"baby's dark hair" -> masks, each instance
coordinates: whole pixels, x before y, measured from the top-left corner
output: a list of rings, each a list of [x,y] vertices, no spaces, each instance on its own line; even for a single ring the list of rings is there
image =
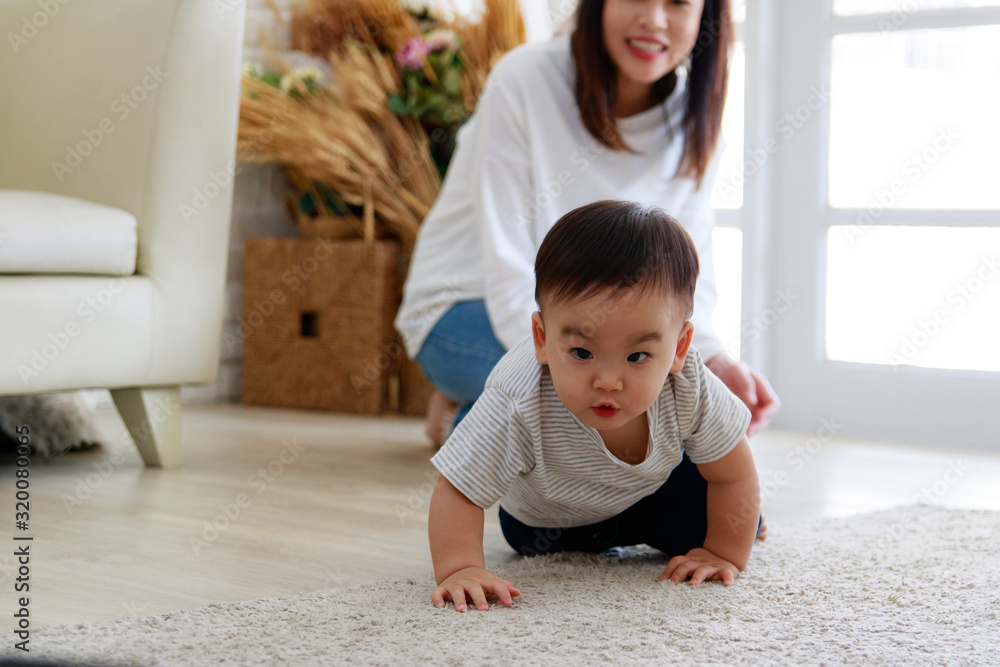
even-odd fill
[[[679,299],[677,311],[686,320],[692,316],[694,295],[699,269],[697,252],[691,237],[676,219],[661,209],[624,201],[603,200],[580,207],[562,216],[549,231],[540,246],[535,263],[535,299],[541,309],[543,296],[550,303],[576,298],[588,298],[610,287],[615,296],[637,285],[642,289],[666,289]]]

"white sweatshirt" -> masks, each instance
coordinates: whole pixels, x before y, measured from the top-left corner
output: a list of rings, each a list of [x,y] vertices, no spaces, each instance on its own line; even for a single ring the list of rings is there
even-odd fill
[[[617,121],[623,138],[640,155],[605,148],[584,128],[574,97],[574,67],[567,33],[544,43],[519,45],[495,64],[474,114],[458,132],[456,149],[440,194],[419,232],[395,325],[412,359],[418,354],[428,333],[455,302],[483,299],[493,330],[506,350],[531,333],[530,317],[537,308],[534,298],[534,258],[546,233],[562,215],[586,203],[607,199],[629,200],[660,207],[677,218],[691,235],[698,250],[701,268],[694,304],[694,344],[705,360],[725,350],[710,323],[716,303],[712,241],[715,214],[708,204],[722,148],[721,141],[700,190],[691,178],[674,178],[684,145],[681,124],[686,106],[686,78],[680,69],[676,88],[663,104]]]

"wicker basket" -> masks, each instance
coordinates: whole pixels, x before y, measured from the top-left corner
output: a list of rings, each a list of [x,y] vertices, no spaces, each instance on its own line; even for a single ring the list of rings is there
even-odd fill
[[[433,391],[433,387],[426,378],[417,363],[407,357],[400,369],[399,396],[398,413],[413,416],[422,416],[426,414],[428,400]]]
[[[286,204],[289,212],[295,221],[299,236],[305,239],[325,238],[332,239],[363,239],[362,221],[355,217],[324,215],[307,215],[298,210],[297,195],[287,195]]]
[[[402,283],[397,242],[331,241],[320,239],[251,239],[246,242],[244,272],[244,317],[245,321],[243,399],[246,404],[377,414],[398,407],[398,375],[406,354],[391,323],[399,305],[399,287]]]

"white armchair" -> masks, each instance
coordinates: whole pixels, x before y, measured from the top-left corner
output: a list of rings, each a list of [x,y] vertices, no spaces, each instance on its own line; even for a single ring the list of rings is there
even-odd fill
[[[7,191],[8,214],[0,219],[0,396],[107,387],[147,466],[174,466],[180,463],[180,384],[212,382],[218,371],[237,126],[245,7],[241,0],[133,0],[110,2],[68,2],[64,0],[0,0],[0,32],[4,35],[0,65],[0,191]]]

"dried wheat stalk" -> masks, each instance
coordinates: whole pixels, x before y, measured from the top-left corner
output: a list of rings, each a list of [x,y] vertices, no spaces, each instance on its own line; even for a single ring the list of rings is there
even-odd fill
[[[405,254],[411,251],[420,224],[440,191],[441,181],[430,154],[428,137],[416,118],[401,118],[388,109],[388,99],[401,85],[391,56],[421,32],[417,21],[395,0],[306,0],[292,13],[291,28],[294,47],[330,60],[334,80],[324,94],[312,95],[298,82],[302,95],[298,100],[253,77],[244,77],[238,143],[239,159],[245,162],[278,162],[294,171],[293,181],[300,185],[313,181],[324,183],[338,192],[346,203],[364,208],[363,220],[348,216],[368,238],[388,232],[400,238]],[[486,10],[481,23],[471,24],[461,19],[450,26],[462,39],[464,74],[462,84],[465,108],[471,113],[484,88],[489,70],[504,53],[524,41],[525,33],[517,0],[485,0]],[[316,192],[318,206],[325,208]]]
[[[416,19],[403,8],[398,0],[305,0],[294,9],[291,23],[293,47],[321,57],[338,50],[349,40],[361,41],[394,53],[403,47],[408,39],[421,34]]]
[[[297,100],[269,85],[251,77],[245,77],[238,146],[241,162],[278,162],[291,165],[304,177],[324,183],[338,191],[347,203],[369,208],[382,229],[399,237],[406,251],[411,249],[420,223],[439,192],[441,183],[429,152],[429,142],[421,126],[411,119],[400,118],[388,109],[385,99],[396,90],[395,73],[383,55],[356,44],[347,47],[342,54],[331,54],[330,60],[335,74],[335,82],[325,94],[307,95]]]

